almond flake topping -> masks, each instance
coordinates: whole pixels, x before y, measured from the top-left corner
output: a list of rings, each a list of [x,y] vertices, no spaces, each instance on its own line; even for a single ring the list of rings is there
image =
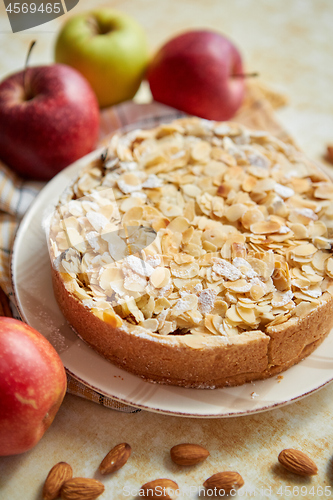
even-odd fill
[[[235,281],[241,278],[242,274],[238,268],[224,259],[216,259],[212,267],[212,269],[216,274],[221,276],[226,279],[231,281]]]
[[[280,325],[307,314],[333,294],[333,260],[332,255],[333,233],[333,185],[329,178],[296,149],[261,131],[250,131],[235,123],[219,123],[193,118],[186,118],[148,130],[137,130],[124,135],[113,135],[106,160],[94,161],[84,169],[72,186],[65,191],[51,221],[49,239],[49,250],[55,266],[62,274],[66,286],[84,305],[100,318],[113,325],[131,330],[137,325],[159,335],[187,334],[188,344],[194,346],[197,337],[216,335],[229,342],[228,338],[255,329],[264,331],[271,325]]]

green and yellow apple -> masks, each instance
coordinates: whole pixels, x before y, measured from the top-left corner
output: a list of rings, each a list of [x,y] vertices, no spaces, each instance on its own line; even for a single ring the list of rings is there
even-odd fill
[[[148,61],[148,48],[144,31],[135,20],[121,12],[113,9],[107,8],[80,14],[68,20],[60,32],[56,42],[55,53],[55,58],[57,62],[70,65],[82,73],[90,83],[96,94],[101,107],[109,106],[132,98],[137,91],[144,76]]]

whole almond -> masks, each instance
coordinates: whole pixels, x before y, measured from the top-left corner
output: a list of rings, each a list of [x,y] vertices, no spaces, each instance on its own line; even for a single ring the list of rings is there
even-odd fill
[[[244,485],[244,481],[242,477],[239,473],[231,471],[226,471],[224,472],[216,473],[206,480],[203,485],[206,489],[217,490],[224,490],[223,496],[225,493],[229,494],[232,490],[236,490],[240,488]]]
[[[59,462],[51,468],[45,481],[42,494],[44,500],[53,500],[60,496],[60,490],[65,481],[72,478],[73,474],[72,467],[68,463],[64,462]]]
[[[189,465],[194,465],[199,463],[205,460],[209,455],[209,451],[203,447],[199,445],[195,444],[184,443],[175,446],[171,448],[170,453],[172,461],[177,464],[186,466]]]
[[[105,488],[103,484],[95,479],[87,478],[76,477],[68,480],[64,483],[61,489],[61,498],[64,500],[94,500],[104,492]]]
[[[302,476],[310,476],[318,474],[318,468],[314,461],[301,451],[293,449],[285,449],[280,452],[278,458],[279,462],[289,471]]]
[[[99,472],[104,475],[119,470],[127,461],[131,454],[131,446],[126,443],[121,443],[114,447],[104,458],[99,466]]]
[[[162,479],[157,479],[146,483],[141,487],[140,496],[153,499],[174,500],[178,495],[178,485],[173,481],[169,479],[165,478],[160,478]],[[142,495],[141,490],[143,493]]]

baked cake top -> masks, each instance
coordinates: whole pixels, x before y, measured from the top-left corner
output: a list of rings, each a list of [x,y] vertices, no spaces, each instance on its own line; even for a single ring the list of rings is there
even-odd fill
[[[287,325],[316,308],[328,294],[333,295],[333,260],[331,249],[333,239],[333,184],[326,175],[293,146],[284,143],[265,132],[251,131],[235,123],[218,123],[195,118],[178,120],[149,130],[138,130],[113,137],[107,154],[81,171],[77,179],[65,192],[52,219],[49,234],[51,260],[62,275],[68,290],[96,315],[113,326],[164,336],[191,334],[203,337],[215,335],[226,341],[246,331],[271,329],[283,324]]]

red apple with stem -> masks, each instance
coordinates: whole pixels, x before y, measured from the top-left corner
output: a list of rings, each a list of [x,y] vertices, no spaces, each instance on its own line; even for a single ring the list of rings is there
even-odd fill
[[[12,455],[22,453],[36,445],[52,422],[63,400],[66,390],[66,373],[60,358],[54,348],[44,336],[23,322],[10,318],[0,317],[0,456]]]
[[[95,147],[99,130],[99,109],[97,99],[88,81],[76,70],[68,66],[60,64],[27,68],[22,71],[7,77],[0,85],[0,159],[23,177],[39,180],[48,180],[65,167],[89,152]]]
[[[189,114],[212,120],[228,120],[233,116],[241,105],[245,92],[244,75],[241,55],[233,43],[221,34],[211,31],[198,30],[184,33],[170,40],[156,54],[149,66],[147,76],[152,94],[155,100],[183,111]]]

